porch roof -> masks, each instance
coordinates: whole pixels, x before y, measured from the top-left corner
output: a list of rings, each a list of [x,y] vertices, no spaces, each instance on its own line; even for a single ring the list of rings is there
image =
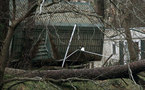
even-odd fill
[[[44,7],[40,16],[39,14],[35,20],[36,25],[43,25],[43,24],[59,26],[74,26],[72,25],[77,24],[79,26],[96,26],[94,25],[98,24],[97,14],[95,12],[93,8],[89,3],[73,2],[68,3],[64,2],[60,2],[60,3],[52,5],[52,6],[45,8]],[[36,13],[39,13],[39,8],[38,8]]]

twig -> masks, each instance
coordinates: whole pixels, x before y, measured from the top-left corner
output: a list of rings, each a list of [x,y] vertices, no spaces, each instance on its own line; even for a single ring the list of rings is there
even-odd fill
[[[73,88],[75,90],[77,90],[77,88],[73,85],[71,81],[69,81],[69,82]]]
[[[14,84],[13,84],[7,88],[7,90],[11,90],[11,88],[19,84],[23,83],[23,85],[25,81],[22,81],[18,82]]]
[[[135,85],[137,85],[137,84],[132,74],[132,71],[129,64],[128,63],[129,74]]]
[[[41,4],[40,5],[40,9],[39,14],[41,14],[43,5],[45,1],[46,0],[43,0]]]
[[[28,78],[24,77],[25,78],[15,78],[4,81],[3,84],[5,84],[15,81],[42,81],[44,80],[40,77],[41,78],[36,77],[32,78]]]
[[[122,78],[121,79],[128,87],[128,83]]]
[[[103,68],[104,66],[109,60],[113,55],[112,53],[107,59],[102,66]]]
[[[48,83],[51,84],[51,85],[59,90],[61,90],[61,88],[60,88],[56,85],[50,82]]]

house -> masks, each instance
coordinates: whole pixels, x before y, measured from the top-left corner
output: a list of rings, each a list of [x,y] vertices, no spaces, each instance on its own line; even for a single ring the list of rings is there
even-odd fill
[[[104,42],[103,51],[103,55],[102,62],[106,62],[105,61],[111,54],[112,56],[110,59],[110,63],[113,64],[117,63],[124,64],[128,63],[129,61],[130,56],[129,55],[128,47],[126,39],[124,38],[125,34],[124,35],[124,30],[123,28],[119,28],[115,30],[111,29],[106,29],[105,31]],[[130,28],[131,33],[133,42],[135,43],[136,52],[138,57],[138,60],[144,59],[145,57],[145,52],[144,54],[145,48],[145,27],[139,27],[135,28]]]
[[[76,24],[76,30],[74,34],[68,54],[68,55],[83,46],[87,51],[93,52],[97,53],[102,54],[103,47],[103,43],[104,35],[100,29],[103,29],[103,24],[99,23],[93,8],[90,3],[74,2],[67,3],[63,2],[60,2],[49,7],[43,8],[42,7],[42,12],[43,13],[39,14],[39,7],[36,11],[35,17],[32,19],[34,20],[33,24],[33,28],[30,32],[31,38],[28,40],[33,43],[32,47],[30,51],[33,51],[33,54],[31,58],[34,62],[41,61],[50,61],[48,62],[58,61],[63,58],[66,51],[71,34],[75,24]],[[24,36],[26,35],[25,30],[29,29],[25,26],[25,22],[21,23],[17,28],[15,34],[12,41],[11,48],[11,56],[16,59],[20,57],[22,54],[23,49],[24,51],[24,44],[26,43],[23,43],[25,39]],[[73,60],[77,60],[77,62],[81,61],[79,57],[79,54],[78,54],[70,60],[73,62]],[[96,60],[100,61],[102,57],[98,56],[97,56],[92,60]],[[47,0],[45,4],[50,3]],[[29,47],[32,45],[28,46]]]

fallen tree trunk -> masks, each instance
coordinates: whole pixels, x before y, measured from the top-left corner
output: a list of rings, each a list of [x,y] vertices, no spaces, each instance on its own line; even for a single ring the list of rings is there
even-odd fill
[[[38,76],[36,77],[41,77],[47,79],[45,78],[60,79],[64,79],[78,77],[76,78],[81,78],[97,80],[113,79],[116,78],[129,78],[130,74],[129,69],[132,71],[132,75],[135,76],[137,75],[135,74],[141,73],[139,72],[145,71],[145,60],[141,60],[139,61],[138,61],[131,63],[127,65],[119,65],[108,67],[102,67],[91,69],[71,69],[55,70],[44,70],[38,71],[39,70],[32,71],[30,71],[20,70],[20,74],[19,72],[18,74],[19,70],[17,69],[9,69],[7,68],[5,72],[8,74],[15,74],[16,76],[23,77],[28,77],[32,78]],[[17,74],[16,72],[17,71]]]

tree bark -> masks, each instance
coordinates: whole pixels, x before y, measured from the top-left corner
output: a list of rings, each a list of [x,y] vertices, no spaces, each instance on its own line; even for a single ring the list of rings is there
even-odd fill
[[[131,14],[128,13],[125,17],[124,22],[125,20],[125,26],[124,24],[126,38],[128,44],[128,48],[130,57],[130,60],[131,62],[136,61],[137,57],[137,54],[135,48],[134,42],[133,42],[130,30],[131,25],[131,21],[132,17],[131,19]]]
[[[0,57],[0,89],[2,87],[1,84],[3,81],[3,77],[5,68],[7,64],[9,57],[9,46],[13,35],[14,31],[13,29],[9,27],[7,35],[5,40],[4,43]]]
[[[36,77],[41,77],[45,79],[48,79],[49,78],[57,80],[61,79],[76,78],[74,77],[87,79],[100,80],[110,79],[121,78],[129,78],[130,76],[129,69],[131,69],[133,77],[134,76],[135,76],[139,73],[143,71],[145,71],[145,60],[142,60],[138,61],[131,63],[128,65],[119,65],[108,67],[103,67],[91,69],[72,69],[56,70],[44,70],[40,71],[36,70],[37,71],[30,71],[20,70],[20,73],[18,69],[7,69],[6,73],[9,74],[15,74],[15,76],[22,77],[27,77],[31,78]]]
[[[7,31],[8,31],[9,19],[9,0],[0,0],[0,12],[1,10],[0,15],[0,90],[1,90],[2,86],[3,79],[4,73],[4,68],[6,65],[6,63],[4,63],[4,59],[7,60],[8,59],[7,55],[3,54],[6,53],[8,54],[8,50],[9,50],[7,46],[7,44],[10,44],[3,40],[6,38],[7,38],[6,40],[10,39],[9,38],[10,37],[6,37]],[[8,32],[9,35],[11,32]]]
[[[35,11],[38,5],[36,3],[33,5],[32,6],[25,15],[16,20],[12,21],[12,25],[8,26],[7,25],[8,31],[6,35],[6,38],[5,38],[1,52],[0,59],[0,90],[2,90],[3,84],[2,85],[3,79],[5,68],[8,62],[9,58],[9,49],[10,43],[14,33],[15,28],[27,17],[33,12]]]
[[[104,0],[94,0],[95,8],[96,13],[104,18],[105,17],[104,10]]]
[[[0,15],[0,44],[1,42],[0,48],[0,52],[1,50],[1,46],[6,36],[8,28],[7,27],[9,24],[9,0],[0,0],[1,4],[0,2],[0,12],[1,10]]]

